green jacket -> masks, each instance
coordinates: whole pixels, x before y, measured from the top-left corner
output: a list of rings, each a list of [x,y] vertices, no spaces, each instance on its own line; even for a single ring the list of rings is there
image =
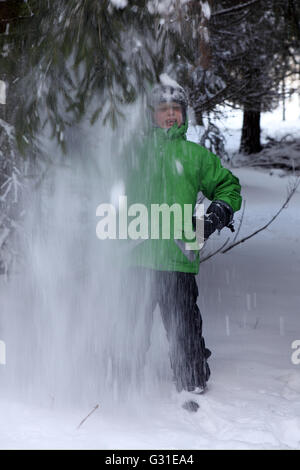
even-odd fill
[[[220,160],[217,156],[198,144],[186,140],[187,124],[179,127],[175,124],[169,131],[159,128],[152,128],[149,134],[140,144],[134,145],[125,157],[127,165],[126,192],[128,200],[128,205],[135,203],[143,203],[149,210],[149,235],[150,233],[150,204],[179,204],[183,212],[184,204],[190,204],[193,212],[199,191],[211,201],[216,200],[223,200],[232,207],[233,211],[239,210],[241,206],[240,186],[239,181],[230,171],[222,166]],[[170,238],[164,239],[160,230],[158,239],[146,239],[133,241],[133,247],[130,252],[129,265],[142,266],[158,270],[187,272],[197,274],[199,270],[200,254],[199,249],[194,251],[186,251],[185,241],[189,241],[185,237],[183,227],[183,220],[178,222],[182,229],[182,240],[175,239],[172,221],[179,215],[171,215]]]

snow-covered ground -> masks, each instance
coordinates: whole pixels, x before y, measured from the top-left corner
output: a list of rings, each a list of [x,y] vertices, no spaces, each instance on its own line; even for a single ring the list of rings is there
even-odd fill
[[[5,449],[59,448],[72,449],[248,449],[300,449],[300,365],[292,362],[292,342],[300,339],[300,314],[299,291],[300,269],[300,188],[288,205],[269,228],[226,254],[219,254],[201,265],[198,281],[200,295],[199,306],[202,312],[206,344],[212,351],[210,363],[212,373],[207,392],[198,398],[200,407],[197,413],[189,413],[180,407],[183,397],[177,396],[167,378],[163,388],[112,407],[104,407],[99,396],[99,407],[78,430],[77,425],[97,403],[91,403],[89,408],[65,408],[61,406],[31,406],[6,399],[0,402],[0,448]],[[240,179],[246,204],[245,214],[240,236],[248,234],[270,219],[285,200],[289,176],[270,175],[269,171],[238,167],[234,172]],[[158,343],[164,343],[158,350],[167,352],[167,343],[159,316],[157,312],[149,355],[154,357]],[[232,131],[232,150],[236,150],[238,132],[232,120],[227,122],[228,136]],[[216,235],[209,241],[208,250],[218,247],[230,232]],[[283,128],[279,117],[276,131],[273,115],[272,131],[278,133]],[[298,116],[293,116],[292,127],[296,130]]]

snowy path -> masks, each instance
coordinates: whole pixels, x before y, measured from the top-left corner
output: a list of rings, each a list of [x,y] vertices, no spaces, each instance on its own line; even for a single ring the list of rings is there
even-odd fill
[[[300,338],[300,312],[299,297],[300,261],[299,237],[300,219],[300,194],[299,189],[289,205],[269,229],[225,255],[219,255],[203,264],[198,279],[200,295],[199,302],[203,317],[206,341],[213,354],[210,360],[212,374],[207,393],[200,397],[200,408],[197,414],[190,414],[180,408],[180,400],[167,383],[159,400],[155,395],[114,410],[98,409],[78,431],[76,427],[89,410],[63,410],[39,407],[31,408],[20,403],[0,402],[0,448],[41,448],[160,449],[266,449],[300,448],[300,365],[294,365],[291,360],[291,342]],[[288,177],[271,176],[266,172],[243,168],[235,170],[235,174],[240,178],[247,203],[242,235],[259,226],[275,213],[285,197]],[[154,341],[165,341],[160,324]],[[210,248],[218,246],[223,238],[216,236],[210,242]]]

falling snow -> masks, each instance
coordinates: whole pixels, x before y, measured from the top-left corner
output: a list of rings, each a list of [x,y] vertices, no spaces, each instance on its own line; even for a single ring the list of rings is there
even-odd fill
[[[0,104],[1,104],[5,105],[6,103],[6,83],[2,80],[0,80]]]
[[[300,195],[299,190],[287,207],[270,228],[225,255],[221,254],[202,264],[197,279],[200,293],[198,303],[202,314],[206,343],[213,353],[210,359],[212,373],[207,392],[199,398],[200,409],[191,417],[180,407],[185,394],[176,394],[172,386],[170,367],[168,361],[168,345],[157,306],[145,372],[147,386],[143,393],[119,398],[114,382],[109,389],[109,400],[89,382],[85,391],[88,395],[86,404],[66,408],[56,402],[56,393],[40,391],[33,405],[23,403],[24,395],[18,399],[3,397],[1,404],[0,442],[3,449],[32,448],[105,449],[109,448],[136,449],[223,449],[300,449],[300,372],[296,347],[300,339],[299,320],[299,284],[300,268],[299,239],[300,217],[299,213]],[[74,206],[74,179],[69,180],[71,193],[67,191],[68,181],[63,173],[61,189],[68,211],[56,206],[56,235],[50,244],[45,244],[45,232],[37,239],[27,271],[35,271],[39,288],[36,293],[42,315],[35,318],[35,329],[49,317],[44,341],[49,341],[49,331],[58,322],[60,328],[55,328],[57,347],[65,349],[64,323],[55,296],[60,292],[65,317],[68,307],[76,327],[68,347],[77,349],[76,361],[82,361],[87,351],[78,349],[86,328],[97,329],[102,341],[113,339],[107,329],[100,329],[105,323],[105,316],[114,318],[114,312],[106,309],[106,302],[96,303],[95,292],[104,300],[103,280],[93,275],[85,286],[84,295],[76,296],[78,289],[71,289],[73,301],[69,307],[65,294],[70,287],[69,279],[73,272],[62,272],[56,257],[69,255],[73,259],[79,245],[66,246],[62,235],[71,225]],[[234,173],[239,177],[247,203],[241,235],[245,235],[265,222],[275,213],[285,197],[289,177],[272,174],[267,170],[243,167],[234,169]],[[13,288],[11,298],[1,295],[3,312],[10,311],[9,319],[16,321],[15,312],[24,312],[20,285],[17,297]],[[233,147],[239,140],[239,131],[233,118],[225,121],[228,145]],[[216,249],[230,233],[212,236],[205,250]],[[49,383],[57,391],[68,377],[64,368],[64,363],[60,363],[60,380]],[[123,184],[120,180],[110,194],[112,202],[123,192]],[[78,431],[77,426],[98,402],[99,407]],[[53,264],[56,275],[52,277],[45,269],[45,263]],[[2,322],[7,336],[13,341],[12,327]],[[77,323],[81,308],[87,320],[86,324]],[[47,368],[46,379],[51,370],[51,357],[46,357]],[[277,120],[278,128],[273,121],[272,132],[279,132],[282,124]],[[14,360],[10,346],[6,352],[8,361]],[[262,122],[270,124],[270,117],[263,115]],[[108,366],[107,384],[113,379]],[[54,222],[50,219],[46,226],[49,231]],[[0,288],[7,292],[7,286],[1,283]],[[298,132],[295,121],[289,123]],[[101,341],[94,349],[101,349]],[[0,232],[0,241],[6,235]],[[98,313],[93,321],[92,312]],[[38,236],[36,230],[31,236]]]
[[[128,0],[110,0],[110,1],[113,5],[115,7],[121,9],[125,8],[128,4]]]
[[[210,19],[211,15],[211,10],[208,2],[206,0],[205,2],[201,2],[202,12],[203,16],[208,20]]]

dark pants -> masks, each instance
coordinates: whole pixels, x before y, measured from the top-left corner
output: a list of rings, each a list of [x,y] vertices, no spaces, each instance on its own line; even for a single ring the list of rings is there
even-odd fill
[[[124,280],[123,287],[125,287],[124,295],[129,299],[129,307],[138,322],[141,308],[145,309],[144,323],[146,323],[147,337],[143,341],[143,352],[137,353],[143,364],[144,356],[150,345],[150,335],[154,308],[158,303],[169,343],[170,361],[177,390],[191,390],[195,387],[204,387],[210,375],[210,371],[207,360],[211,353],[205,346],[205,342],[202,333],[202,319],[197,303],[198,289],[194,274],[178,272],[158,271],[142,268],[131,268],[128,273],[131,280],[130,287],[126,293],[127,279]]]

